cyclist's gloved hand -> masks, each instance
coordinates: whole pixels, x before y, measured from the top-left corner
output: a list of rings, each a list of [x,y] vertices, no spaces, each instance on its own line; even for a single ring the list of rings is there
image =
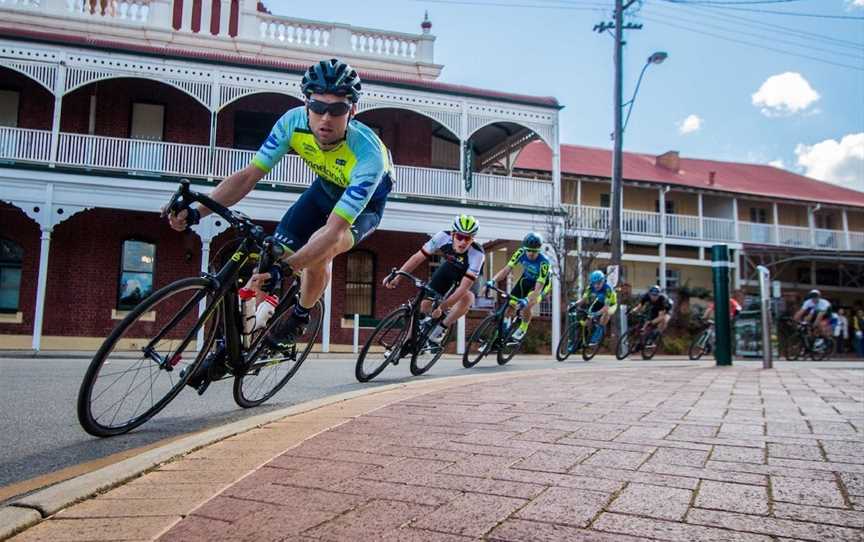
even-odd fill
[[[199,224],[201,219],[201,215],[199,210],[195,207],[190,207],[187,209],[186,222],[188,227]]]
[[[517,306],[519,310],[523,309],[524,308],[528,305],[528,300],[525,298],[519,298],[517,302]]]
[[[496,287],[497,285],[495,281],[493,280],[487,280],[485,284],[486,287],[490,289]]]
[[[266,292],[271,293],[282,283],[284,276],[284,272],[279,264],[273,264],[266,272],[270,274],[270,278],[263,284],[263,288]]]

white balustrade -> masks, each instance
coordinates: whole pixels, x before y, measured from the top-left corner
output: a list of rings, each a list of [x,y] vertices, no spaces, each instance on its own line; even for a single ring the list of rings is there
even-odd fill
[[[708,217],[703,217],[704,239],[715,241],[731,241],[735,239],[734,224],[733,220]]]
[[[825,249],[835,249],[845,248],[844,232],[841,231],[816,228],[815,231],[815,236],[816,248]]]
[[[659,213],[631,210],[624,209],[622,213],[622,231],[627,233],[645,235],[660,235],[660,217]]]
[[[855,251],[864,251],[864,232],[853,232],[849,231],[850,250]]]
[[[575,213],[577,227],[581,229],[605,232],[610,230],[611,226],[609,208],[604,207],[586,206],[574,206],[569,206],[571,214]]]
[[[778,226],[779,239],[778,244],[782,246],[795,247],[809,247],[811,244],[810,229],[805,227],[785,226]]]
[[[135,172],[202,177],[208,176],[208,147],[157,141],[140,140],[69,133],[61,133],[59,139],[57,163],[63,165]]]
[[[7,160],[37,162],[47,162],[50,158],[50,145],[51,135],[50,131],[19,128],[0,127],[0,160]]]
[[[358,29],[351,32],[351,48],[354,53],[371,56],[381,56],[408,59],[413,59],[417,56],[419,37],[393,34]]]
[[[150,8],[150,0],[66,0],[67,11],[73,15],[103,19],[109,19],[113,22],[117,20],[138,23],[148,23]]]
[[[743,221],[739,223],[739,230],[740,240],[745,243],[768,244],[773,244],[773,225],[769,224],[746,222]]]
[[[551,182],[524,178],[517,178],[486,174],[473,173],[473,186],[465,197],[470,201],[506,203],[519,206],[550,207],[554,204],[553,195],[554,187]]]
[[[409,166],[396,166],[394,191],[399,194],[436,198],[460,199],[462,195],[462,177],[459,171]]]
[[[699,239],[699,216],[668,214],[666,216],[666,236],[673,237],[695,239]]]
[[[38,9],[43,5],[43,0],[0,0],[0,7],[4,7],[24,9]]]
[[[310,21],[304,21],[259,13],[259,38],[266,42],[276,42],[287,45],[303,47],[326,49],[330,47],[330,40],[332,32],[332,25],[325,23],[318,24]]]

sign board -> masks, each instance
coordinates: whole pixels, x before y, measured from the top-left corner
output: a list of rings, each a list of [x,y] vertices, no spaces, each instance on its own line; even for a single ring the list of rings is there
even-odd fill
[[[611,266],[607,266],[606,281],[612,288],[616,288],[618,284],[619,280],[619,266],[609,265]]]
[[[463,169],[463,176],[466,192],[469,192],[473,186],[473,173],[472,168],[474,160],[474,153],[473,146],[470,141],[463,142],[464,154],[462,167]]]
[[[772,288],[772,292],[771,297],[776,299],[781,297],[781,282],[778,280],[774,280],[771,284]]]

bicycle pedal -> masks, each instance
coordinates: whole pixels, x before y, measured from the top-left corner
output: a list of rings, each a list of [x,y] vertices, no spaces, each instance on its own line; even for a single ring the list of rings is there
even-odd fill
[[[196,391],[199,396],[202,396],[206,391],[209,387],[212,381],[206,378],[196,387]]]

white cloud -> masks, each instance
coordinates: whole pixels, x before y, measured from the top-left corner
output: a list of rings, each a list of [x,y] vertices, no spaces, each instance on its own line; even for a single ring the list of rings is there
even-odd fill
[[[798,165],[802,167],[806,175],[815,178],[864,192],[864,132],[852,134],[847,134],[839,141],[828,139],[813,145],[801,144],[797,145],[795,149]]]
[[[697,131],[701,129],[702,125],[703,119],[697,115],[691,114],[677,124],[678,125],[679,133],[684,134],[692,133]]]
[[[864,7],[864,0],[847,0],[847,3],[850,8],[853,7]]]
[[[768,78],[761,86],[757,92],[752,95],[752,104],[761,108],[761,112],[766,116],[785,116],[805,111],[808,107],[820,99],[820,95],[811,87],[809,83],[801,74],[794,72],[786,72]]]
[[[784,162],[782,159],[778,159],[768,162],[768,165],[772,166],[779,169],[786,169]]]

